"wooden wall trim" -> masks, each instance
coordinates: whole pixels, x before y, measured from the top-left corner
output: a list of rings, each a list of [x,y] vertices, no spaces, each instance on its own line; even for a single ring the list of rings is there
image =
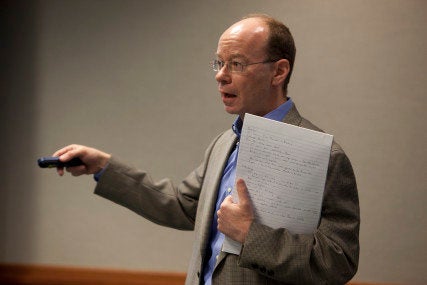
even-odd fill
[[[0,263],[0,284],[11,285],[104,285],[184,285],[186,273],[174,272],[154,272],[108,269],[69,267],[41,265],[33,265],[11,264]],[[346,285],[387,285],[385,284],[355,282],[351,282]]]
[[[0,264],[0,284],[27,285],[94,285],[94,284],[105,285],[183,285],[185,281],[185,273],[161,272],[151,272],[109,269],[84,268],[38,265]]]

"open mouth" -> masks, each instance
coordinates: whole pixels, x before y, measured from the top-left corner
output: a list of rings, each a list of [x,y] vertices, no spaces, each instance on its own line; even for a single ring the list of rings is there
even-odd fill
[[[228,98],[232,98],[236,97],[236,95],[228,93],[222,93],[223,95],[223,97]]]

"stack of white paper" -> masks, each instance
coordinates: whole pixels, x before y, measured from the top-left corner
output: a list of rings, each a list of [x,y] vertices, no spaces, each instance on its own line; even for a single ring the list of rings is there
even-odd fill
[[[285,228],[294,233],[313,233],[319,222],[323,195],[333,136],[325,133],[315,131],[252,115],[246,113],[241,136],[236,173],[236,178],[242,178],[246,182],[255,210],[255,215],[258,222],[273,228]],[[223,251],[239,254],[241,248],[240,244],[226,237],[223,247]],[[238,202],[237,192],[233,190],[233,201]]]

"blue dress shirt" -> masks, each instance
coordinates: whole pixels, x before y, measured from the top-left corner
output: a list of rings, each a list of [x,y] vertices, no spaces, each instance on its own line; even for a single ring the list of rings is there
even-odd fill
[[[217,228],[217,212],[227,195],[230,195],[234,187],[236,176],[236,168],[239,145],[239,143],[237,143],[228,160],[222,176],[221,183],[219,188],[214,216],[211,227],[211,231],[208,250],[206,258],[210,258],[204,263],[203,276],[205,285],[211,285],[213,271],[225,237]],[[291,98],[288,98],[288,100],[277,108],[263,117],[266,118],[278,121],[282,121],[293,105]],[[239,117],[233,122],[232,128],[239,140],[243,124],[243,122]]]

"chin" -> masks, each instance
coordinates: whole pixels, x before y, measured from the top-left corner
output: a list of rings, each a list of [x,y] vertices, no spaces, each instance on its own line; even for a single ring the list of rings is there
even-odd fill
[[[240,112],[230,108],[229,109],[226,105],[225,107],[225,111],[229,114],[235,115],[239,115],[240,113]]]
[[[229,113],[230,114],[234,114],[234,112],[233,108],[232,108],[228,106],[224,105],[224,108],[225,112]]]

